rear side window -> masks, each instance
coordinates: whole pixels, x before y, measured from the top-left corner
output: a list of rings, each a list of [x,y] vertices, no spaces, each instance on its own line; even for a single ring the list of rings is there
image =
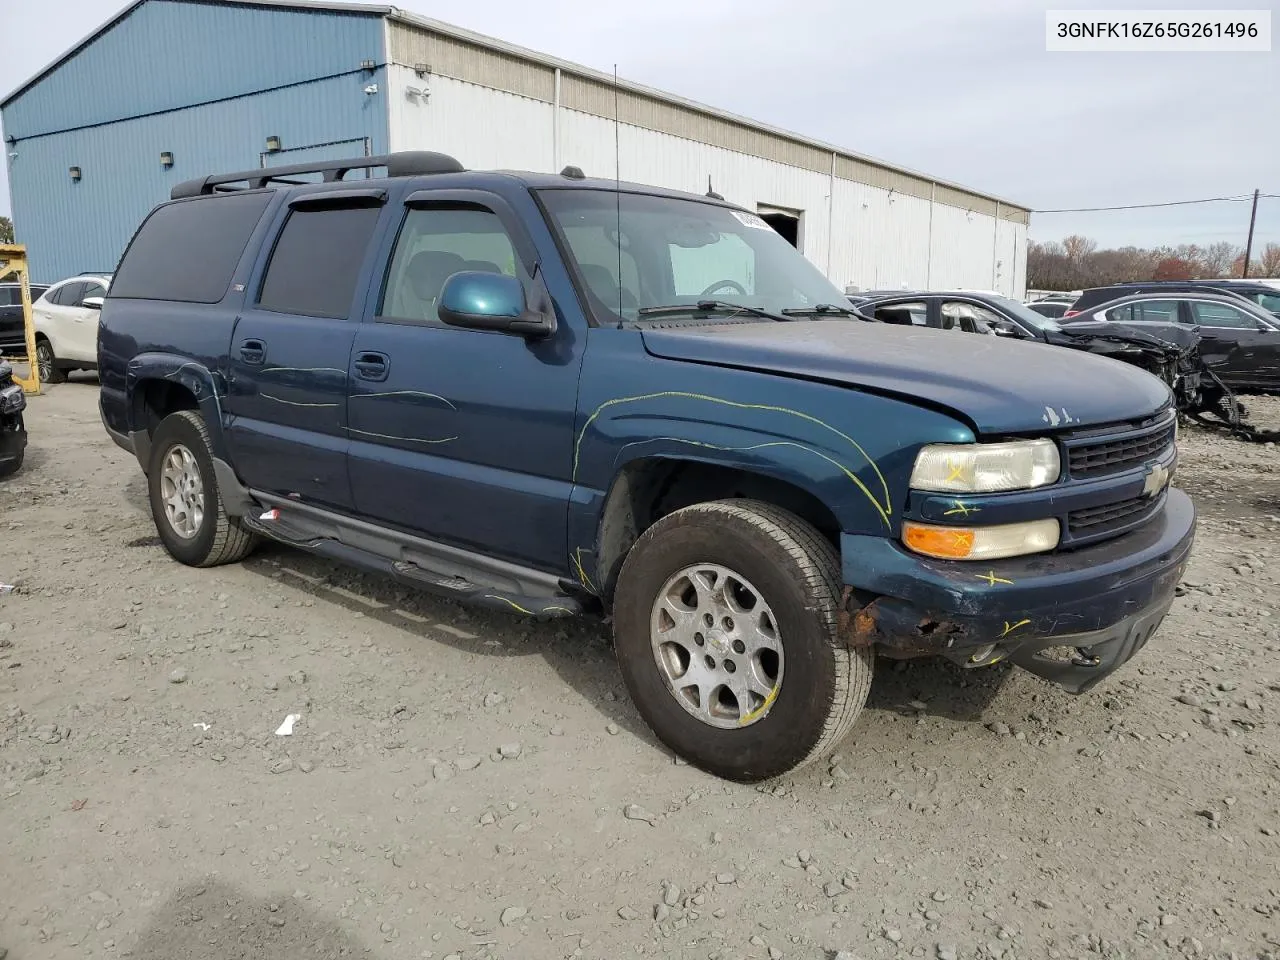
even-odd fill
[[[337,319],[348,318],[365,255],[381,212],[381,206],[356,207],[309,210],[300,209],[291,212],[279,236],[262,284],[259,305],[262,309],[283,313]]]
[[[9,306],[14,305],[20,302],[20,296],[19,291],[15,288],[0,287],[0,306]]]
[[[63,306],[75,306],[82,298],[85,285],[83,281],[73,281],[61,285],[54,289],[48,299],[52,303]]]
[[[110,292],[112,297],[215,304],[225,296],[235,269],[255,228],[271,198],[268,192],[247,194],[206,198],[167,204],[155,209],[136,234],[114,276]]]

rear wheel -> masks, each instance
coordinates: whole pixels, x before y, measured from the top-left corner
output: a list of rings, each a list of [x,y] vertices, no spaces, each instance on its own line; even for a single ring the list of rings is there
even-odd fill
[[[67,374],[57,364],[57,360],[51,344],[47,339],[42,338],[37,341],[36,348],[36,360],[40,382],[54,384],[65,382]]]
[[[236,562],[248,555],[256,544],[255,536],[242,528],[238,520],[227,515],[221,499],[214,470],[208,430],[201,416],[193,411],[178,411],[166,417],[157,428],[153,437],[148,477],[150,504],[158,534],[171,556],[188,566],[207,567]]]
[[[762,502],[735,500],[698,504],[672,513],[649,528],[634,545],[620,571],[614,605],[616,648],[622,674],[638,710],[664,743],[695,765],[727,779],[750,783],[781,775],[819,756],[848,733],[866,700],[872,675],[872,652],[850,649],[836,633],[841,580],[835,550],[813,527],[788,512]]]

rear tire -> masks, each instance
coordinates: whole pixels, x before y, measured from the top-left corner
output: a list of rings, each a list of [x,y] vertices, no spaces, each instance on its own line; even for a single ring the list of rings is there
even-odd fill
[[[676,511],[651,526],[634,544],[619,573],[614,605],[615,647],[624,680],[639,712],[661,740],[689,762],[722,778],[753,783],[787,773],[828,751],[849,732],[868,696],[873,670],[873,652],[848,647],[836,633],[841,581],[837,552],[810,524],[773,505],[747,499],[698,504]],[[740,657],[742,631],[765,638],[764,661]],[[765,680],[743,705],[731,689],[743,675]],[[680,633],[696,629],[693,642],[679,640]],[[770,683],[773,689],[766,698],[757,694]],[[695,691],[691,678],[703,678]],[[704,691],[719,683],[710,697]]]
[[[213,465],[210,438],[206,424],[197,412],[183,410],[169,415],[160,424],[153,435],[148,477],[149,497],[154,521],[162,543],[173,558],[189,566],[209,567],[241,561],[255,548],[258,539],[240,525],[239,520],[228,516],[221,498]]]

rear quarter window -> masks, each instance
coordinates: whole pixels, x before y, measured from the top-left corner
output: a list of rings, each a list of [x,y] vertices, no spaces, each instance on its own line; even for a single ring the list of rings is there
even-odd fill
[[[157,207],[143,223],[126,252],[114,276],[110,290],[110,297],[201,303],[215,303],[222,300],[251,235],[271,199],[270,192],[184,200]]]

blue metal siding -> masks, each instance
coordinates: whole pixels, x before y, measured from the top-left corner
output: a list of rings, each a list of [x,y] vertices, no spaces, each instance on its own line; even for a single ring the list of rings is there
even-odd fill
[[[385,70],[372,74],[359,73],[101,127],[25,140],[11,147],[18,156],[8,160],[16,237],[28,247],[33,279],[51,281],[85,270],[112,270],[138,223],[154,204],[167,199],[173,184],[205,174],[258,168],[268,135],[278,135],[287,149],[337,141],[358,141],[302,152],[298,159],[357,156],[364,153],[359,141],[369,137],[373,154],[388,151]],[[173,152],[176,165],[167,170],[159,163],[161,151]],[[80,166],[83,178],[77,183],[70,179],[69,167]],[[368,83],[378,83],[379,92],[371,96],[362,92]],[[301,25],[294,44],[304,45],[309,41]]]
[[[368,14],[242,6],[192,0],[148,0],[8,104],[3,113],[5,136],[19,139],[148,114],[253,93],[357,70],[364,59],[384,63],[384,20],[375,11]]]

